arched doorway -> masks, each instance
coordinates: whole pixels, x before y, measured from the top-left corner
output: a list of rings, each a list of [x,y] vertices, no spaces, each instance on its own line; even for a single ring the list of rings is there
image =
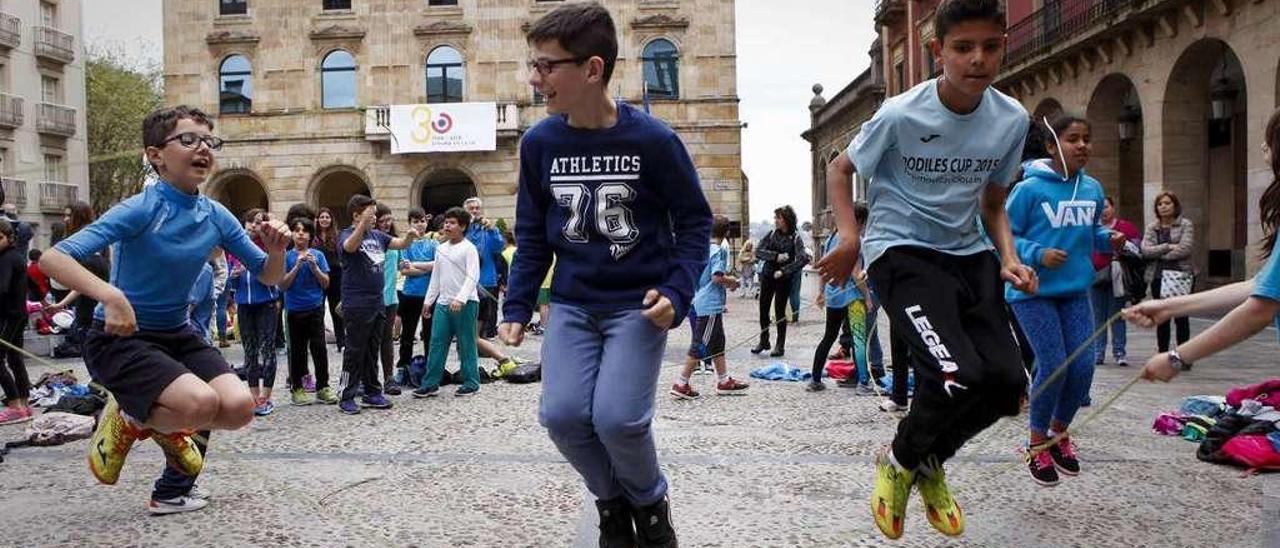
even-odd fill
[[[1109,75],[1099,83],[1089,102],[1086,117],[1091,122],[1092,156],[1087,171],[1102,183],[1107,195],[1113,198],[1119,216],[1137,224],[1143,223],[1145,209],[1143,190],[1144,182],[1142,112],[1137,89],[1127,76],[1118,73]]]
[[[1247,98],[1245,77],[1237,56],[1225,42],[1215,39],[1201,39],[1187,48],[1174,66],[1165,93],[1162,130],[1164,139],[1163,156],[1164,188],[1179,195],[1185,216],[1196,224],[1195,262],[1204,280],[1211,286],[1242,280],[1245,274],[1246,249],[1248,244],[1246,167],[1247,163]]]
[[[356,169],[348,166],[333,166],[320,171],[314,178],[310,194],[310,202],[316,204],[316,208],[329,208],[333,214],[335,225],[340,229],[350,225],[351,219],[347,209],[348,202],[353,195],[359,194],[371,196],[370,190],[363,173]]]
[[[456,169],[447,168],[425,173],[419,182],[420,193],[419,198],[419,205],[427,212],[437,217],[450,207],[461,206],[464,200],[470,197],[478,195],[476,188],[470,176],[464,172]]]
[[[1032,117],[1035,121],[1040,122],[1047,117],[1051,121],[1063,113],[1064,110],[1060,102],[1052,98],[1046,98],[1040,102],[1032,113]]]
[[[238,220],[245,211],[254,208],[269,209],[269,200],[265,187],[257,175],[246,169],[233,169],[219,174],[212,178],[207,191],[209,196],[224,205]]]

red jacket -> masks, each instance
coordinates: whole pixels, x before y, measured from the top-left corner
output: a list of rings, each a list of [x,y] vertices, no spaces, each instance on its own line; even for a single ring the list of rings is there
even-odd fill
[[[38,262],[29,262],[26,270],[29,280],[33,283],[32,288],[38,291],[38,297],[42,298],[49,293],[50,287],[48,278],[40,269]]]
[[[1131,223],[1125,220],[1117,218],[1113,229],[1120,232],[1125,235],[1126,239],[1136,244],[1140,243],[1142,236],[1141,232]],[[1092,256],[1092,261],[1095,271],[1100,270],[1108,266],[1113,257],[1113,253],[1109,252],[1094,252]]]

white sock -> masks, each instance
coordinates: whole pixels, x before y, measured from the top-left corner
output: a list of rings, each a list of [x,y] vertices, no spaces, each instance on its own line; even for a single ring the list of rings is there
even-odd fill
[[[689,377],[682,375],[677,378],[676,384],[679,386],[687,386],[689,382]]]
[[[140,430],[145,428],[142,422],[139,421],[132,417],[121,409],[119,412],[119,416],[132,426]]]

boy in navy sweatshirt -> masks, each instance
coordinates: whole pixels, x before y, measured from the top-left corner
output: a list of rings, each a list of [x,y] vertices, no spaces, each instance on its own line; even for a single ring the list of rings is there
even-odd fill
[[[200,194],[199,186],[214,169],[214,154],[223,141],[212,134],[213,124],[199,109],[181,106],[156,110],[143,121],[143,137],[148,160],[161,180],[116,206],[92,224],[59,243],[41,257],[41,269],[62,284],[99,302],[93,326],[85,332],[84,357],[90,375],[112,393],[89,445],[89,467],[100,482],[114,484],[133,442],[150,436],[163,449],[170,464],[190,477],[199,474],[204,460],[187,435],[194,430],[236,430],[250,423],[255,401],[221,355],[188,326],[187,296],[214,246],[220,245],[236,256],[264,284],[275,285],[282,277],[288,229],[277,221],[265,222],[258,230],[266,252],[255,245],[228,209]],[[115,244],[110,284],[100,279],[77,262]]]
[[[582,476],[600,511],[601,546],[676,546],[666,498],[667,482],[659,468],[651,428],[657,379],[668,332],[688,314],[695,283],[706,262],[712,216],[689,155],[672,128],[628,105],[608,99],[607,86],[617,58],[616,31],[610,14],[597,3],[566,4],[541,18],[527,34],[531,50],[530,83],[545,96],[549,117],[527,132],[521,144],[515,233],[520,249],[514,258],[500,335],[508,344],[518,345],[530,320],[540,284],[555,254],[557,265],[551,288],[552,313],[542,351],[543,376],[540,420],[561,452]]]

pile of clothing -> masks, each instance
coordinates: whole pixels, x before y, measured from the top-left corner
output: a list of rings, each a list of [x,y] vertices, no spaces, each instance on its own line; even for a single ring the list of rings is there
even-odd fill
[[[1193,396],[1184,400],[1178,413],[1162,413],[1153,424],[1153,431],[1163,435],[1180,436],[1189,441],[1198,442],[1197,457],[1202,461],[1240,466],[1252,473],[1261,470],[1280,470],[1280,379],[1273,379],[1261,383],[1231,390],[1224,396]]]
[[[80,384],[71,369],[60,372],[43,374],[33,387],[30,398],[35,407],[44,408],[46,412],[63,412],[86,416],[93,416],[106,405],[107,392],[95,383]]]

